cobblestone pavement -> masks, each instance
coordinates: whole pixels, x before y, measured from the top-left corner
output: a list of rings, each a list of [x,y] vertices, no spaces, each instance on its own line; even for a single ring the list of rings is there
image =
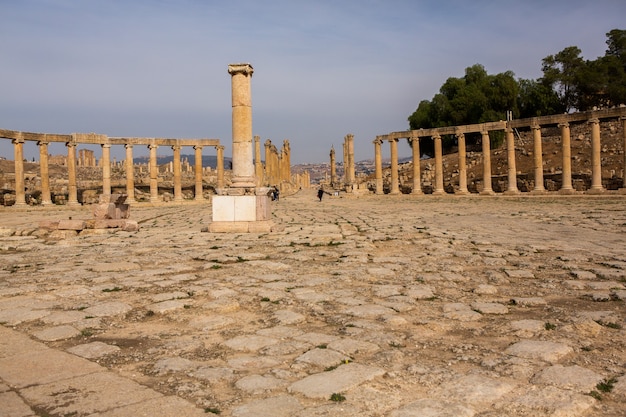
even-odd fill
[[[89,209],[0,209],[0,416],[175,416],[214,415],[242,417],[319,416],[482,416],[624,416],[626,412],[626,304],[626,200],[624,196],[432,197],[395,196],[327,197],[320,204],[311,190],[272,204],[275,219],[281,230],[270,234],[214,234],[202,232],[210,220],[210,203],[132,207],[131,218],[140,222],[140,232],[94,233],[51,238],[35,228],[39,219],[90,218]]]

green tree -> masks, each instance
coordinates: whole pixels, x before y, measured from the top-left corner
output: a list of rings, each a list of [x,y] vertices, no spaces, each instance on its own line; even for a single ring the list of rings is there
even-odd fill
[[[519,113],[514,115],[515,118],[526,118],[542,116],[561,113],[565,111],[565,106],[561,102],[555,91],[545,84],[532,79],[519,79],[518,107]]]
[[[577,80],[578,74],[585,62],[580,55],[582,50],[575,46],[569,46],[554,55],[550,55],[542,60],[542,70],[544,75],[541,81],[546,85],[552,88],[557,94],[561,102],[565,107],[568,112],[573,109],[578,109],[579,103],[579,92],[577,88]]]

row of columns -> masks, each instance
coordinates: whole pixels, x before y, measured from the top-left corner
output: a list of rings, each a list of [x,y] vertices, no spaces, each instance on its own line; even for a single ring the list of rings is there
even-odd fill
[[[591,128],[592,161],[592,179],[591,186],[588,192],[597,194],[605,190],[602,184],[600,122],[599,118],[592,118],[588,122]],[[571,143],[569,122],[559,123],[562,146],[562,185],[559,191],[564,194],[573,193],[571,162]],[[535,122],[531,127],[533,136],[534,174],[535,187],[531,192],[540,193],[545,192],[543,170],[541,126]],[[514,131],[508,126],[505,130],[507,151],[507,167],[508,186],[505,194],[518,194],[517,175],[515,154]],[[491,155],[489,131],[482,131],[483,179],[483,189],[480,194],[489,195],[494,194],[491,177]],[[433,195],[445,194],[443,172],[442,140],[440,135],[433,135],[432,139],[434,143],[435,182],[433,188]],[[465,135],[459,131],[456,135],[458,143],[459,173],[459,185],[457,194],[468,194]],[[408,137],[412,149],[413,169],[413,189],[412,194],[421,194],[420,156],[419,143],[419,137]],[[390,138],[391,172],[390,194],[400,194],[398,172],[398,163],[397,138]],[[374,141],[375,151],[375,194],[383,194],[382,157],[381,147],[383,139],[379,137]],[[626,117],[621,117],[624,150],[626,148]],[[625,173],[622,186],[626,187],[626,150],[624,156],[624,167]]]
[[[15,164],[15,170],[16,206],[25,205],[24,154],[23,148],[24,142],[22,135],[18,133],[17,138],[13,139]],[[67,152],[68,190],[68,205],[80,205],[78,200],[76,142],[66,142]],[[49,142],[43,141],[38,141],[40,160],[41,192],[41,205],[52,205],[49,176],[48,146]],[[150,201],[155,202],[159,201],[158,192],[157,144],[149,144],[149,173]],[[135,202],[135,194],[133,152],[133,144],[125,144],[126,192],[128,196],[126,201],[130,203]],[[179,202],[183,200],[182,191],[181,146],[177,145],[171,147],[173,151],[174,193],[174,201]],[[103,194],[111,194],[111,173],[110,156],[111,144],[101,144],[102,150],[102,178]],[[199,201],[203,200],[202,165],[202,145],[193,146],[195,154],[194,180],[195,184],[195,200]],[[223,156],[224,146],[217,144],[217,188],[224,188],[224,171]]]

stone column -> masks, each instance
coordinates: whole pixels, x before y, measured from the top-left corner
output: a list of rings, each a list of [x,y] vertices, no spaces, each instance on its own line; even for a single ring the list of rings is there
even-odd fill
[[[254,136],[254,140],[255,158],[254,157],[255,167],[256,185],[257,187],[262,186],[264,181],[263,178],[263,165],[261,159],[261,153],[260,136],[256,135],[258,136]]]
[[[200,201],[204,200],[203,193],[203,170],[202,151],[203,147],[199,145],[196,145],[193,147],[194,151],[194,162],[195,186],[195,200]]]
[[[157,150],[158,146],[155,144],[148,145],[149,151],[149,158],[150,194],[150,202],[159,202],[158,189],[158,175],[157,154]]]
[[[412,194],[423,194],[421,187],[421,158],[419,142],[419,137],[413,137],[408,139],[412,149],[413,173],[413,185]]]
[[[264,181],[263,184],[267,186],[271,185],[272,171],[271,148],[272,144],[270,139],[266,139],[264,143],[265,161]]]
[[[442,145],[442,141],[441,136],[437,134],[438,135],[433,136],[434,143],[435,157],[435,186],[433,191],[433,195],[441,195],[445,194],[443,175],[443,164]]]
[[[135,200],[134,188],[135,190],[134,181],[134,170],[133,149],[133,145],[129,144],[125,144],[125,153],[126,157],[125,161],[126,175],[126,188],[127,198],[126,200],[129,204],[137,202]]]
[[[354,184],[356,175],[355,174],[354,148],[354,135],[349,133],[346,137],[347,148],[348,162],[348,175],[349,179],[348,181],[350,185]]]
[[[534,170],[535,184],[533,192],[540,193],[545,192],[544,184],[543,171],[542,146],[541,127],[536,123],[531,126],[533,132],[534,154]]]
[[[594,193],[600,193],[604,191],[602,183],[601,156],[600,122],[598,118],[594,118],[588,121],[591,125],[591,134],[592,154],[591,158],[592,162],[592,181],[590,190],[587,192]]]
[[[382,168],[382,162],[381,147],[382,141],[380,138],[376,138],[373,142],[375,146],[375,194],[379,194],[379,195],[384,193],[383,187]]]
[[[224,176],[224,147],[225,146],[221,145],[216,146],[217,156],[217,162],[216,166],[217,172],[217,186],[218,190],[223,189],[225,185]]]
[[[519,194],[519,190],[517,186],[517,179],[515,147],[514,137],[514,133],[512,127],[507,127],[505,131],[506,136],[507,150],[507,161],[508,185],[507,190],[504,194]]]
[[[19,138],[13,140],[14,148],[14,156],[15,178],[15,189],[16,195],[15,206],[22,206],[26,205],[25,196],[24,162],[24,154],[23,150],[24,140],[20,131]]]
[[[230,64],[227,72],[231,75],[232,97],[232,166],[232,187],[255,187],[256,184],[253,163],[252,126],[251,88],[250,81],[254,70],[250,64],[245,63],[243,64]]]
[[[67,158],[68,180],[68,199],[67,204],[70,206],[74,206],[79,205],[77,194],[78,189],[77,188],[76,163],[76,142],[67,142],[66,145],[68,153]]]
[[[623,178],[623,182],[622,187],[626,189],[626,117],[621,117],[620,120],[622,123],[623,148],[623,154],[624,158],[623,165],[623,172],[622,174]]]
[[[400,194],[399,186],[398,169],[398,152],[397,147],[398,139],[393,138],[389,140],[390,145],[391,161],[391,185],[390,194]]]
[[[48,142],[42,141],[37,143],[39,147],[40,163],[41,187],[41,205],[48,205],[52,204],[50,187],[49,174],[48,147]]]
[[[561,131],[562,151],[562,184],[559,192],[563,194],[569,194],[573,193],[571,163],[571,145],[570,128],[569,123],[565,122],[558,125]]]
[[[283,144],[284,154],[284,164],[285,174],[284,172],[285,178],[284,176],[285,181],[290,182],[291,180],[291,152],[289,140],[284,140]]]
[[[491,174],[492,173],[491,166],[491,160],[490,139],[488,131],[482,131],[481,136],[483,159],[483,191],[479,194],[486,195],[493,195],[492,183]]]
[[[181,180],[182,176],[181,163],[181,146],[177,145],[172,146],[173,154],[173,169],[174,191],[174,202],[183,202],[182,191],[182,185]]]
[[[102,156],[101,163],[102,167],[103,187],[103,195],[111,195],[111,171],[110,152],[111,144],[101,144],[102,150]]]
[[[459,188],[457,194],[468,194],[467,181],[466,151],[466,146],[465,137],[463,133],[457,133],[458,148],[459,166]]]
[[[330,183],[331,187],[335,187],[337,182],[336,167],[336,160],[335,151],[333,146],[331,146],[330,157]]]

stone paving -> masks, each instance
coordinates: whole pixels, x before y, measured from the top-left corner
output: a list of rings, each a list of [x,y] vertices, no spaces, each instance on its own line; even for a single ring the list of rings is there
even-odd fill
[[[626,201],[624,196],[556,196],[494,197],[372,196],[328,198],[319,204],[312,190],[273,203],[273,214],[279,230],[270,234],[215,234],[203,232],[210,220],[210,203],[131,207],[131,218],[139,222],[139,232],[96,230],[49,235],[35,228],[39,221],[89,217],[89,209],[3,209],[0,219],[0,416],[172,416],[219,415],[240,417],[387,416],[395,417],[524,416],[624,416],[626,412],[626,303]]]

